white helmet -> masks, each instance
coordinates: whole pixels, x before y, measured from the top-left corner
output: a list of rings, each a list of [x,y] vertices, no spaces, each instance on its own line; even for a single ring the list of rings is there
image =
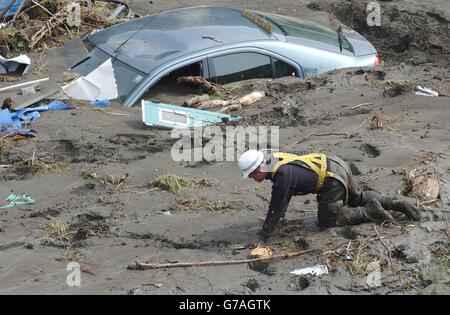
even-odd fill
[[[248,150],[240,156],[238,163],[240,169],[241,169],[243,179],[248,178],[249,174],[251,173],[255,170],[263,163],[264,159],[264,155],[262,152],[255,150]]]

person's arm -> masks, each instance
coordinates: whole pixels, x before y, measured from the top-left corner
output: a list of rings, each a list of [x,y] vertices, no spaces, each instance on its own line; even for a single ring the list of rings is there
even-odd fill
[[[293,188],[294,182],[292,165],[287,164],[279,169],[273,180],[272,195],[270,204],[269,208],[263,227],[263,234],[270,235],[279,221],[283,216],[286,211],[293,194],[294,186]]]

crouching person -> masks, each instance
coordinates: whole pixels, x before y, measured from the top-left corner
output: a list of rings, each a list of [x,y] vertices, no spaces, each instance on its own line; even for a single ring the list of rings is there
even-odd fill
[[[419,209],[403,201],[391,198],[373,191],[364,191],[362,185],[353,180],[351,170],[347,163],[337,156],[328,155],[317,153],[302,155],[280,152],[269,154],[254,150],[249,150],[240,157],[238,163],[243,178],[250,178],[258,182],[269,180],[273,182],[272,193],[269,209],[263,227],[263,235],[268,236],[272,234],[277,224],[284,216],[292,196],[296,195],[317,194],[318,210],[318,225],[325,228],[336,226],[355,225],[365,222],[372,222],[381,223],[385,221],[394,222],[393,216],[386,210],[391,210],[403,213],[411,220],[420,221]]]

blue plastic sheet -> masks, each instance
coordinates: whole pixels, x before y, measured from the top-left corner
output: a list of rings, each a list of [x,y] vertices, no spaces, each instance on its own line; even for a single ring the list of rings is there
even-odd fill
[[[47,105],[33,108],[27,108],[18,110],[11,113],[8,109],[5,109],[0,112],[0,125],[2,125],[2,129],[1,132],[9,134],[11,133],[32,136],[36,131],[22,128],[22,122],[33,122],[37,120],[40,116],[40,112],[43,112],[53,110],[67,110],[72,108],[71,106],[64,103],[60,101],[54,101]]]
[[[6,16],[11,16],[15,14],[20,5],[20,0],[16,0],[16,1],[6,14]],[[0,12],[4,10],[10,2],[12,0],[0,0]]]
[[[95,106],[102,107],[107,107],[111,105],[111,102],[108,100],[97,100],[95,101],[91,101],[91,104]]]

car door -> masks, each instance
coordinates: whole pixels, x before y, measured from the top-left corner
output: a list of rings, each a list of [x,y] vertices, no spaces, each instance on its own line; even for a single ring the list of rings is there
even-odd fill
[[[276,78],[286,76],[299,76],[299,67],[275,57],[268,53],[252,51],[240,51],[236,52],[230,51],[220,54],[216,54],[213,56],[208,56],[208,62],[209,80],[218,84],[224,84],[239,81],[262,78]]]

